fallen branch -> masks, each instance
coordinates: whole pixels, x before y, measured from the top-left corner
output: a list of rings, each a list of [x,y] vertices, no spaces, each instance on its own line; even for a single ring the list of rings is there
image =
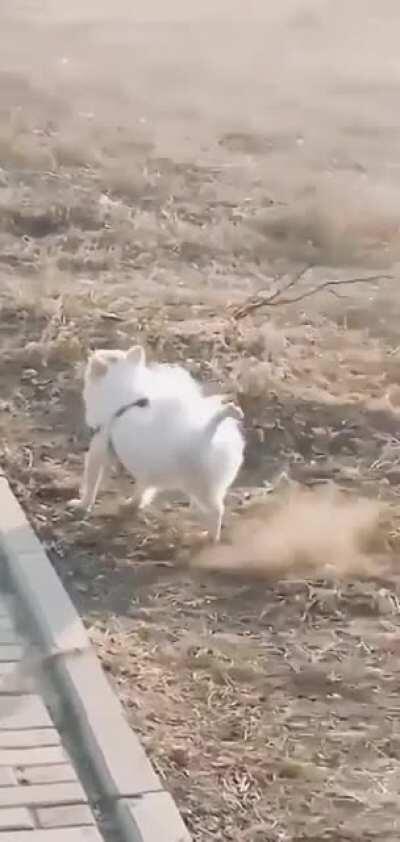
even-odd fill
[[[276,298],[295,286],[306,273],[314,264],[308,264],[301,268],[286,284],[276,287],[273,292],[266,297],[264,297],[259,293],[247,299],[243,304],[236,307],[231,311],[234,319],[238,320],[246,316],[246,315],[264,304],[272,304]],[[275,281],[277,284],[283,276],[279,276]]]
[[[239,320],[245,317],[255,310],[265,306],[274,306],[292,304],[297,303],[310,297],[326,289],[330,289],[336,286],[348,286],[348,285],[372,283],[383,280],[394,280],[394,275],[377,275],[365,277],[358,277],[346,279],[340,279],[328,280],[314,286],[295,296],[289,297],[283,297],[288,290],[293,288],[311,267],[309,264],[299,272],[286,284],[279,288],[274,290],[270,295],[264,296],[260,294],[251,297],[241,305],[234,308],[232,315],[235,320]]]

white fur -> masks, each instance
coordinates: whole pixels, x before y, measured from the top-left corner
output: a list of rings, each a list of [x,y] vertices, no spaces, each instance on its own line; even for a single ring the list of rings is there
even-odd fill
[[[139,395],[150,398],[175,395],[186,403],[202,395],[202,388],[185,369],[177,365],[157,364],[146,365],[143,348],[136,346],[126,353],[121,351],[96,351],[90,360],[85,371],[83,396],[85,405],[86,424],[92,428],[105,424],[121,406],[131,401]],[[103,374],[96,376],[93,372],[96,362],[104,365]]]
[[[226,492],[234,480],[243,462],[244,441],[238,422],[242,416],[241,409],[231,404],[225,404],[220,396],[204,397],[201,387],[188,372],[179,366],[157,365],[146,366],[143,349],[135,348],[124,354],[120,352],[97,352],[89,362],[85,376],[84,397],[88,425],[102,428],[94,437],[87,457],[81,504],[87,508],[93,506],[110,451],[109,442],[124,467],[134,476],[141,494],[140,508],[147,506],[159,491],[180,491],[198,506],[206,518],[207,526],[214,539],[219,540]],[[148,406],[129,408],[121,417],[115,418],[115,412],[123,406],[142,398],[148,398]]]

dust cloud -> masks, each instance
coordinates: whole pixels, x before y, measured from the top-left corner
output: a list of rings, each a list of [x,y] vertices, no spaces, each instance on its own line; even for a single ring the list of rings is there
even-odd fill
[[[385,509],[378,501],[355,497],[342,493],[333,484],[326,487],[311,490],[295,486],[273,495],[272,499],[250,506],[248,510],[231,529],[229,544],[204,549],[193,559],[192,567],[252,577],[269,579],[309,575],[341,580],[351,577],[375,577],[388,571],[387,548],[384,529]]]

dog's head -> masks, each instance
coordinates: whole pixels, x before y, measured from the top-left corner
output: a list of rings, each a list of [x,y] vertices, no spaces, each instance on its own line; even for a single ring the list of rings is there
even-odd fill
[[[146,366],[145,352],[143,346],[133,346],[128,351],[114,350],[97,350],[92,353],[88,361],[84,377],[84,386],[83,395],[86,413],[86,421],[89,427],[96,427],[106,421],[124,404],[135,398],[135,383]]]
[[[142,346],[132,346],[128,351],[114,350],[97,350],[93,352],[89,358],[85,374],[85,382],[97,383],[111,373],[112,376],[123,372],[125,373],[133,368],[145,365],[145,352]]]

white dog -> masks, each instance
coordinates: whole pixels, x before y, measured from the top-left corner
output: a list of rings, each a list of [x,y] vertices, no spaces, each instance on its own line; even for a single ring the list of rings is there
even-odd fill
[[[90,358],[86,369],[83,395],[88,425],[95,430],[87,457],[80,501],[70,501],[90,510],[95,501],[104,470],[111,456],[115,456],[136,481],[140,496],[140,508],[147,507],[159,491],[180,491],[199,507],[205,517],[209,533],[215,541],[219,541],[226,493],[238,473],[243,460],[244,440],[238,423],[243,417],[242,411],[232,403],[224,403],[221,396],[205,397],[199,384],[182,367],[165,365],[146,365],[144,348],[136,346],[127,351],[96,351]]]

